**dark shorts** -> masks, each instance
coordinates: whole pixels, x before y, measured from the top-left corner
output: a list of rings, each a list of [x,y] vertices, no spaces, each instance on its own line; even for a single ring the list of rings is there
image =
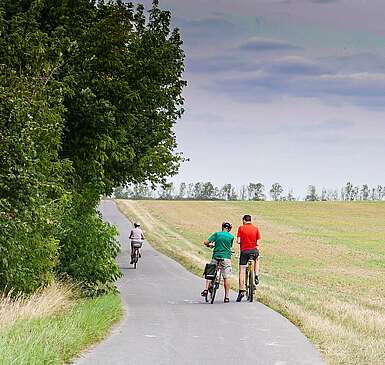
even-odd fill
[[[142,246],[143,241],[139,241],[131,240],[131,250],[133,251],[134,248],[141,248]]]
[[[259,253],[258,249],[252,249],[254,250],[249,250],[241,251],[239,262],[239,265],[247,265],[247,263],[251,257],[252,258],[256,259],[259,257]]]

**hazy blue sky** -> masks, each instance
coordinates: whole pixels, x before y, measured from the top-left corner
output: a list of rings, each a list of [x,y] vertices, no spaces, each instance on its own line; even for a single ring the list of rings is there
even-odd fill
[[[182,30],[187,58],[185,78],[189,84],[185,92],[187,113],[175,128],[180,149],[191,160],[183,166],[175,182],[212,181],[218,184],[229,182],[236,184],[261,181],[268,186],[277,181],[303,195],[308,183],[321,187],[339,187],[349,180],[356,184],[385,184],[384,156],[385,150],[385,1],[381,0],[183,0],[163,0],[161,6],[173,11],[175,24]]]

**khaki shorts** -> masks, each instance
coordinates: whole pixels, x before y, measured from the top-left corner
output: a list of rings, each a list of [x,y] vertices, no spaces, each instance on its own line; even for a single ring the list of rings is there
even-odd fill
[[[219,261],[214,258],[213,258],[211,262],[211,264],[214,264],[218,265],[221,271],[222,277],[225,279],[230,278],[232,273],[231,264],[231,260],[229,259],[224,259]]]

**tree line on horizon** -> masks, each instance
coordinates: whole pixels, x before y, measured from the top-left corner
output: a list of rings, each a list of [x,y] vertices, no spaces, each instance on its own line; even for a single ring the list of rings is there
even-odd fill
[[[362,185],[354,185],[347,181],[346,185],[339,189],[329,189],[323,188],[318,192],[315,185],[309,185],[307,189],[306,195],[302,197],[294,194],[293,189],[289,189],[286,193],[283,186],[279,183],[272,184],[271,187],[267,187],[262,183],[251,183],[238,187],[229,183],[222,186],[217,186],[210,182],[205,182],[187,183],[183,182],[178,185],[171,183],[160,185],[152,185],[144,183],[121,186],[114,188],[113,197],[119,199],[123,199],[144,200],[148,199],[159,200],[212,200],[235,201],[264,201],[268,200],[277,201],[380,201],[385,199],[385,186],[379,185],[372,187],[366,184]]]

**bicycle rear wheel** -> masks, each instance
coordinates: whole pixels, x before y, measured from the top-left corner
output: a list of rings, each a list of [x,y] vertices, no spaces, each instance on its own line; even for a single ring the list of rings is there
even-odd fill
[[[220,284],[221,276],[221,272],[218,268],[214,279],[212,280],[211,284],[212,286],[211,299],[210,301],[212,305],[214,302],[216,293],[219,288]]]
[[[137,264],[139,256],[138,254],[138,250],[139,249],[135,248],[133,260],[134,265],[134,269],[138,268],[137,267]]]
[[[248,284],[248,300],[251,302],[253,302],[254,292],[254,285],[253,270],[249,270],[248,275],[248,280],[247,278]]]
[[[216,282],[216,278],[212,280],[211,285],[210,302],[212,305],[214,302],[217,290]]]

